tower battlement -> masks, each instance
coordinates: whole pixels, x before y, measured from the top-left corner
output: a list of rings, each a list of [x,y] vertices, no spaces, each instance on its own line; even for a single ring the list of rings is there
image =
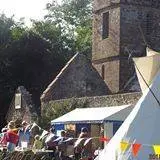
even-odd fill
[[[132,5],[146,7],[158,9],[160,8],[160,1],[158,0],[94,0],[94,4],[93,5],[94,11],[97,11],[102,9],[103,8],[109,7],[120,4]]]

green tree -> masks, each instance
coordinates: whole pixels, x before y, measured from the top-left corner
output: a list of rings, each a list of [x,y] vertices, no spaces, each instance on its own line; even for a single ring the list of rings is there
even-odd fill
[[[46,15],[46,19],[51,21],[58,25],[60,25],[62,29],[63,34],[69,39],[72,41],[71,49],[74,51],[82,52],[86,54],[90,54],[91,50],[91,45],[92,25],[92,9],[91,0],[63,0],[62,3],[62,4],[53,3],[48,9],[48,15]]]
[[[39,100],[41,94],[47,86],[55,77],[60,70],[65,64],[71,56],[77,52],[82,52],[88,55],[91,53],[91,19],[92,19],[91,15],[92,13],[91,0],[63,0],[61,4],[54,4],[47,9],[48,13],[43,21],[37,21],[33,20],[33,25],[31,28],[27,28],[24,24],[23,21],[15,22],[13,17],[8,18],[3,14],[0,15],[0,99],[1,111],[5,113],[7,110],[16,89],[19,85],[23,85],[32,95],[33,100],[38,109],[40,105],[40,98]]]
[[[49,83],[53,80],[60,70],[63,67],[67,60],[67,56],[65,56],[65,52],[67,54],[71,52],[68,48],[65,47],[61,33],[60,28],[56,27],[52,24],[45,22],[35,22],[32,28],[27,28],[21,23],[14,22],[12,19],[8,18],[3,15],[0,19],[0,21],[3,25],[0,29],[0,33],[2,33],[0,36],[1,43],[0,44],[0,90],[1,94],[0,95],[1,111],[6,113],[10,102],[16,89],[19,85],[23,85],[32,95],[33,100],[37,107],[37,110],[40,106],[40,96]],[[12,23],[9,21],[12,20]]]
[[[1,14],[0,17],[0,46],[3,47],[11,41],[11,30],[12,28],[15,24],[13,18],[14,17],[8,18],[3,14]]]
[[[57,25],[53,22],[49,20],[41,21],[34,21],[33,19],[33,25],[32,30],[40,36],[46,41],[50,44],[50,52],[53,52],[53,54],[56,50],[56,54],[53,55],[56,56],[67,61],[72,55],[73,57],[74,51],[75,50],[71,50],[71,41],[65,36],[63,34],[62,27],[61,29],[60,25]]]

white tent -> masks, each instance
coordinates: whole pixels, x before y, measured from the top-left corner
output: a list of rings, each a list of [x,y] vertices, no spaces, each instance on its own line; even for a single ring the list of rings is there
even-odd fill
[[[142,92],[143,92],[147,89],[148,85],[150,85],[157,72],[160,68],[160,53],[154,51],[148,48],[147,49],[147,55],[148,56],[144,57],[133,58],[134,61],[136,66],[135,69],[136,67],[136,72],[138,77],[139,83],[141,87]],[[141,75],[141,73],[143,75],[143,79]],[[145,82],[146,80],[146,83]],[[147,83],[147,85],[146,84]]]
[[[160,53],[153,50],[147,47],[146,50],[147,56],[151,56],[155,55],[160,54]]]
[[[73,123],[102,123],[105,121],[124,121],[129,114],[133,108],[133,106],[129,105],[124,105],[122,106],[107,107],[89,108],[77,108],[74,110],[56,119],[51,121],[51,124],[59,124],[64,123],[62,124]]]
[[[152,147],[153,144],[160,144],[160,129],[159,125],[160,117],[160,106],[149,89],[146,90],[146,91],[138,102],[135,107],[127,118],[108,144],[101,153],[96,159],[97,160],[127,160],[134,159],[131,152],[131,148],[126,150],[123,154],[120,150],[120,142],[124,141],[130,143],[130,144],[137,143],[142,144],[142,146],[138,154],[137,160],[148,160],[149,158],[149,154],[154,154]],[[160,70],[157,74],[150,87],[151,89],[154,93],[158,100],[160,100]]]

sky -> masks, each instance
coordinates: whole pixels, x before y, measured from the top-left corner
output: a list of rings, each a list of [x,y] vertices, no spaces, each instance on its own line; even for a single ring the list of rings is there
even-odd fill
[[[21,17],[25,17],[27,25],[28,23],[29,25],[29,20],[30,18],[35,19],[42,19],[46,12],[45,9],[46,4],[50,2],[51,4],[52,0],[0,0],[0,13],[3,13],[10,17],[10,16],[15,15],[15,17],[17,20],[21,18]]]

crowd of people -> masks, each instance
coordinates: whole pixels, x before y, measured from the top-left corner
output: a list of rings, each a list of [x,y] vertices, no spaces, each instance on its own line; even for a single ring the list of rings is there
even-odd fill
[[[69,138],[66,131],[62,130],[60,136],[55,135],[55,130],[52,126],[47,133],[46,131],[45,134],[38,132],[35,133],[35,129],[33,125],[26,123],[28,122],[23,121],[20,127],[16,129],[15,123],[14,121],[10,121],[6,127],[2,129],[1,137],[0,139],[0,143],[2,148],[7,150],[7,152],[12,152],[16,150],[20,151],[26,149],[30,149],[33,151],[51,151],[47,153],[52,157],[55,157],[55,159],[65,159],[88,160],[93,158],[93,153],[90,141],[89,140],[86,144],[86,139],[84,139],[88,137],[88,132],[87,128],[82,128],[79,136],[77,139],[71,138]],[[74,146],[73,147],[73,155],[69,157],[67,153],[67,147],[70,145]]]
[[[26,143],[28,146],[30,143],[31,134],[30,129],[30,125],[26,122],[24,120],[19,128],[17,128],[14,121],[10,121],[6,127],[2,128],[1,133],[2,131],[1,136],[0,143],[2,148],[5,149],[7,149],[8,152],[13,152],[16,148],[17,147],[21,148],[22,146],[22,144]]]

